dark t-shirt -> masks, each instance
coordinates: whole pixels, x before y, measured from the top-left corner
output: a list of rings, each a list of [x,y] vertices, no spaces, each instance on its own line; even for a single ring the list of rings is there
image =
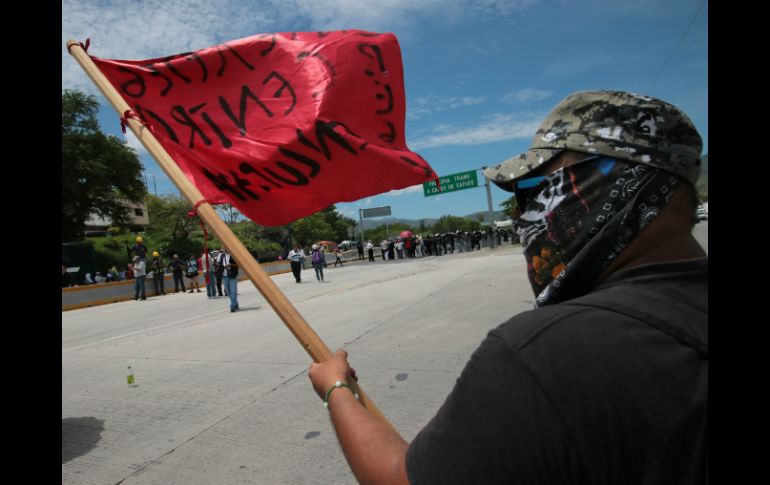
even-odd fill
[[[548,484],[682,484],[705,483],[707,431],[708,261],[702,260],[640,266],[614,275],[588,295],[518,315],[489,333],[469,361],[444,405],[410,445],[405,460],[411,484],[485,483]]]

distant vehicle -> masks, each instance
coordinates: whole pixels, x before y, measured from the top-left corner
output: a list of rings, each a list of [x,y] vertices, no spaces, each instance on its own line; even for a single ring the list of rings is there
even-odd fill
[[[701,205],[702,206],[699,206],[696,212],[696,221],[699,222],[704,220],[708,221],[708,209],[705,207]]]
[[[344,250],[344,251],[356,249],[358,248],[358,241],[352,240],[345,240],[339,243],[339,245],[340,249]]]
[[[318,241],[316,244],[323,247],[325,252],[329,253],[334,251],[337,247],[337,243],[332,241]]]

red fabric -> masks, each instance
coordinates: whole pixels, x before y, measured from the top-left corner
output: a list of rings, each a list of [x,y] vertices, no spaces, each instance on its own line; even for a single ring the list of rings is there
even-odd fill
[[[263,34],[196,51],[163,58],[136,61],[92,59],[143,122],[149,125],[162,145],[211,204],[230,203],[249,218],[262,225],[282,225],[342,201],[354,201],[364,197],[414,185],[438,178],[428,163],[406,147],[404,129],[405,104],[400,50],[395,35],[352,31]]]

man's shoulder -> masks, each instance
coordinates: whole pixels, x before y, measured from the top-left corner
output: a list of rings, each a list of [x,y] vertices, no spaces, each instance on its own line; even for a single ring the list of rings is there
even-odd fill
[[[707,343],[708,300],[707,283],[702,276],[696,276],[685,281],[676,278],[656,277],[640,278],[638,274],[633,278],[623,280],[580,297],[558,304],[546,306],[516,315],[493,331],[499,337],[506,341],[509,346],[521,350],[536,341],[563,342],[589,342],[593,339],[607,340],[627,329],[646,332],[651,335],[663,332],[686,341],[690,338],[700,342]]]

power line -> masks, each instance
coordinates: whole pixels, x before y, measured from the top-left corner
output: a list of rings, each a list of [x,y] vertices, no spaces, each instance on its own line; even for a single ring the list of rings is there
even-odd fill
[[[693,17],[690,23],[682,36],[677,44],[671,52],[660,71],[658,73],[656,77],[648,87],[646,91],[649,94],[651,89],[654,84],[655,84],[662,74],[672,57],[683,41],[703,7],[706,3],[707,0],[703,0],[699,8]]]

